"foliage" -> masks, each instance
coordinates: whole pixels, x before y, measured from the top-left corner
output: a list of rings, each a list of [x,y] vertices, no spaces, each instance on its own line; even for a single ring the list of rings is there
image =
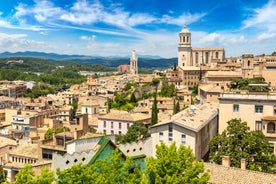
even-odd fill
[[[174,84],[169,84],[168,82],[164,82],[162,85],[160,95],[164,97],[172,97],[176,96],[176,93],[177,91]]]
[[[26,164],[15,176],[16,180],[15,184],[51,184],[54,180],[54,176],[53,172],[50,172],[47,168],[43,168],[41,171],[41,173],[39,176],[35,177],[35,174],[33,170],[32,171],[32,167],[30,164]]]
[[[210,159],[216,163],[220,164],[222,156],[229,156],[231,159],[231,166],[240,167],[240,162],[242,158],[246,160],[248,164],[247,168],[249,169],[262,171],[267,172],[272,172],[271,168],[276,162],[276,158],[273,154],[273,151],[269,144],[268,140],[265,137],[261,131],[250,131],[248,126],[246,122],[244,122],[239,119],[232,119],[227,122],[228,126],[227,129],[222,132],[222,134],[216,136],[209,142],[210,150]]]
[[[40,96],[44,96],[45,95],[54,93],[62,88],[48,85],[38,85],[40,86],[35,86],[31,89],[32,90],[28,89],[26,94],[23,96],[31,98],[36,98]]]
[[[174,105],[173,114],[175,114],[179,112],[180,112],[180,105],[178,100],[175,104],[175,99],[174,101]]]
[[[152,81],[152,85],[156,86],[156,90],[157,92],[157,88],[160,82],[160,79],[158,78],[153,78]]]
[[[198,84],[197,84],[193,86],[192,89],[192,94],[193,96],[197,96],[198,94]]]
[[[129,127],[127,133],[124,135],[118,135],[117,137],[117,141],[123,144],[128,143],[137,142],[142,136],[145,139],[149,137],[150,137],[150,133],[147,127],[141,122],[136,122],[131,126]]]
[[[154,125],[158,123],[158,111],[157,102],[156,97],[157,99],[156,95],[157,96],[155,92],[154,99],[152,106],[151,119],[151,125]]]
[[[0,165],[0,183],[1,183],[6,181],[6,177],[5,173],[3,169],[3,167],[4,166]]]
[[[65,129],[66,132],[70,132],[70,128],[66,127],[59,127],[55,129],[53,128],[49,128],[46,133],[45,132],[44,139],[48,140],[46,139],[52,139],[53,138],[53,134],[54,130],[56,134],[59,133],[64,132]]]
[[[236,78],[232,78],[230,84],[230,89],[244,90],[255,91],[265,91],[265,92],[269,91],[269,87],[265,86],[251,86],[248,84],[266,84],[265,79],[262,77],[256,77],[254,78],[246,78],[242,79]]]
[[[210,177],[209,173],[204,171],[204,166],[203,161],[199,162],[194,161],[195,158],[191,149],[182,145],[177,149],[175,142],[169,146],[167,146],[163,143],[160,145],[156,145],[156,160],[152,157],[147,159],[147,167],[146,174],[148,175],[149,183],[165,184],[176,183],[191,183],[195,184],[202,183],[207,183]]]
[[[117,184],[124,183],[129,184],[134,183],[140,183],[140,179],[142,174],[141,170],[137,167],[134,166],[132,160],[129,158],[123,159],[122,153],[117,149],[113,151],[113,155],[109,155],[107,159],[95,161],[97,162],[92,165],[75,165],[72,167],[63,171],[57,170],[58,180],[58,184],[69,184],[96,183]],[[130,171],[131,168],[134,168],[132,174]]]
[[[136,104],[137,102],[137,100],[135,96],[134,91],[131,95],[130,100],[131,103]]]

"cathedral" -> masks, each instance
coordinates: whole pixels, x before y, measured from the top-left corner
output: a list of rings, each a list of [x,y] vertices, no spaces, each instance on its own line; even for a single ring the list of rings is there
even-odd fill
[[[217,63],[225,60],[225,53],[224,48],[192,48],[191,45],[191,32],[189,32],[189,31],[186,26],[185,26],[179,34],[178,56],[178,66],[180,67],[193,66],[215,66]]]

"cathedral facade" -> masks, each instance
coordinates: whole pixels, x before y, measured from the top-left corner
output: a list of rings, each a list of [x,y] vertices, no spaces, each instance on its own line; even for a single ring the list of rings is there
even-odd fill
[[[209,66],[211,67],[216,66],[217,63],[225,60],[225,53],[224,48],[192,48],[191,45],[191,33],[187,28],[185,26],[179,34],[178,55],[178,66],[180,67],[193,66]]]

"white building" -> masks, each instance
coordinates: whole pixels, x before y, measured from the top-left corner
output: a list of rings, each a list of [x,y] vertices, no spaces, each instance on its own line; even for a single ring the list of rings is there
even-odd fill
[[[155,145],[159,144],[163,142],[168,145],[172,143],[172,142],[176,142],[177,147],[182,144],[192,149],[196,159],[199,160],[205,157],[209,150],[208,143],[215,135],[218,129],[218,109],[217,104],[207,103],[201,105],[195,106],[191,106],[190,108],[180,112],[174,115],[169,119],[163,121],[151,127],[151,134],[153,146],[153,155],[155,155],[156,150]]]

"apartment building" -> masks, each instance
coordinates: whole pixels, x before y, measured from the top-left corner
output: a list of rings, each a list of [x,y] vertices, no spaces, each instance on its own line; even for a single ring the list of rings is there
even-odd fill
[[[276,93],[264,93],[260,92],[256,93],[250,92],[240,92],[236,93],[223,93],[219,98],[219,133],[222,133],[227,127],[227,122],[234,118],[239,118],[243,121],[246,121],[251,130],[262,131],[269,141],[274,148],[274,152],[276,155]]]
[[[170,145],[173,141],[178,146],[182,144],[192,149],[197,161],[205,157],[209,150],[208,143],[214,136],[217,132],[218,126],[218,104],[212,103],[206,103],[204,104],[200,104],[197,106],[193,106],[174,115],[169,119],[163,121],[151,127],[151,133],[153,149],[153,155],[155,155],[156,150],[155,145],[159,144],[163,141],[166,145]]]

